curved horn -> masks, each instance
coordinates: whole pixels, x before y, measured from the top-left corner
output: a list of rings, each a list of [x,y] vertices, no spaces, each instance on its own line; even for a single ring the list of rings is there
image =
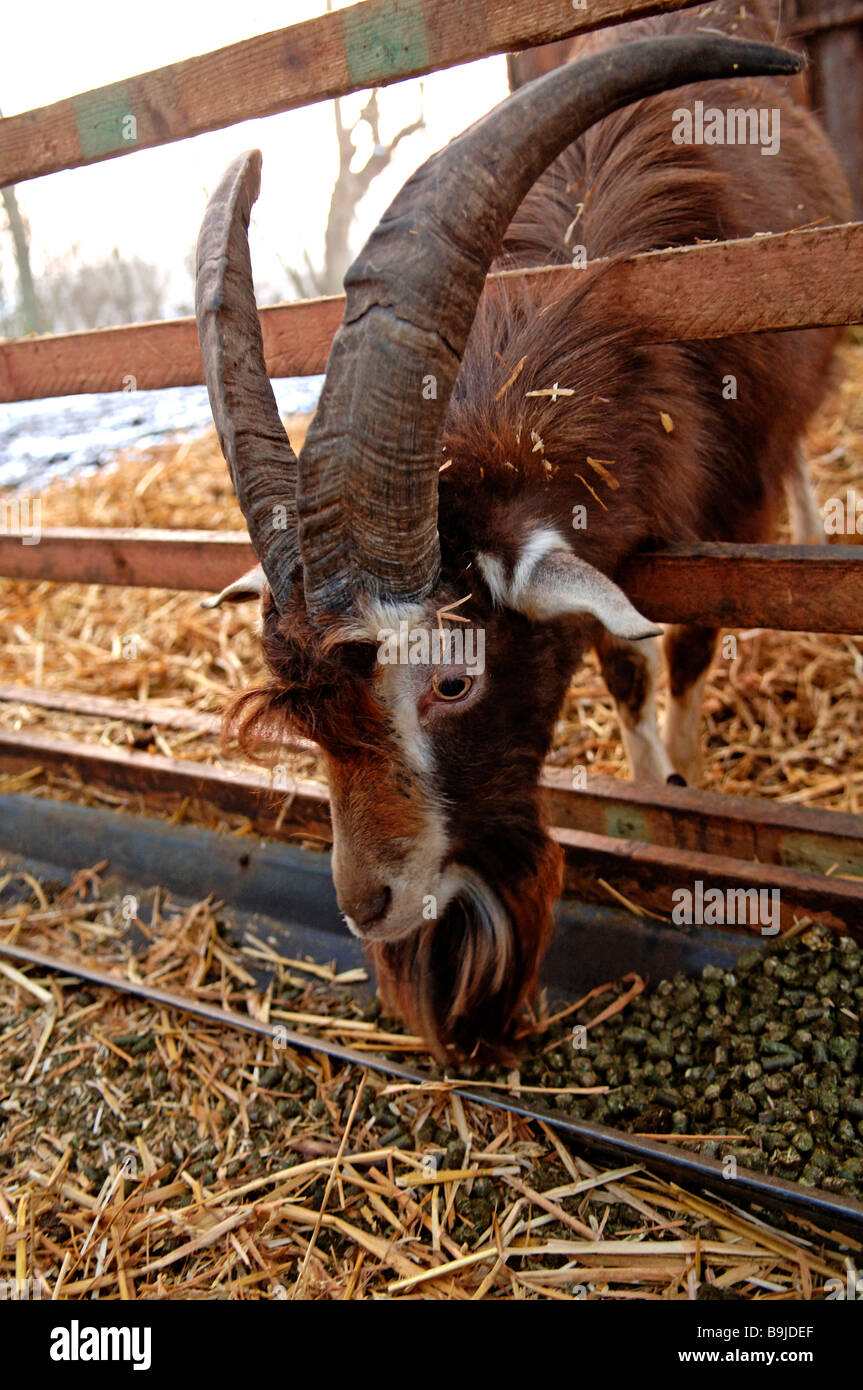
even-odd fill
[[[282,424],[265,365],[261,330],[255,301],[247,235],[251,209],[260,189],[261,154],[256,149],[234,159],[209,201],[197,243],[196,268],[196,307],[199,339],[212,411],[221,445],[250,536],[279,610],[284,611],[299,564],[296,509],[297,461]]]
[[[545,168],[589,126],[629,102],[701,79],[798,72],[799,58],[776,47],[711,36],[660,37],[628,43],[578,61],[525,86],[425,164],[406,182],[345,278],[346,312],[331,351],[323,393],[301,454],[297,496],[306,601],[311,617],[347,610],[361,588],[404,601],[420,600],[433,588],[438,572],[437,497],[441,439],[451,392],[487,273],[516,209]]]

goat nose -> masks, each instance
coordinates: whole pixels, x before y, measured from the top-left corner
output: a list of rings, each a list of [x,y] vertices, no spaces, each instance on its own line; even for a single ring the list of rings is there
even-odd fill
[[[346,914],[352,918],[359,928],[366,928],[372,925],[384,915],[390,903],[391,892],[388,886],[382,885],[376,891],[366,894],[352,903]]]

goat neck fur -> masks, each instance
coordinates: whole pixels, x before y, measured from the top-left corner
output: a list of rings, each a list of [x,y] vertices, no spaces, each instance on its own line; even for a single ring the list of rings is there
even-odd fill
[[[822,397],[836,330],[802,331],[679,344],[639,345],[622,312],[600,318],[592,311],[592,289],[607,271],[599,264],[568,278],[565,286],[510,282],[486,288],[450,406],[444,444],[453,463],[440,477],[440,522],[450,554],[476,541],[477,496],[482,491],[482,514],[509,516],[514,508],[568,526],[574,499],[587,506],[588,522],[575,541],[579,553],[611,576],[638,545],[701,540],[761,541],[769,532],[796,441]],[[565,151],[527,195],[509,229],[497,269],[569,263],[574,241],[584,246],[591,261],[706,240],[727,239],[850,218],[850,200],[837,158],[815,118],[795,102],[790,81],[749,78],[660,94],[606,118]],[[699,98],[712,107],[765,107],[781,114],[781,147],[775,156],[762,156],[757,145],[672,145],[673,112]],[[689,11],[606,31],[572,42],[572,57],[648,32],[676,33],[694,30],[704,19]],[[711,8],[711,27],[732,15],[736,34],[765,38],[777,33],[762,7],[740,21],[738,5]],[[613,461],[613,492],[585,463],[586,457]],[[525,395],[555,383],[576,392],[559,400]],[[496,400],[512,369],[523,359],[517,386]],[[723,383],[734,377],[737,400],[724,398]],[[608,510],[579,482],[584,475]],[[566,245],[565,236],[581,206],[582,211]]]

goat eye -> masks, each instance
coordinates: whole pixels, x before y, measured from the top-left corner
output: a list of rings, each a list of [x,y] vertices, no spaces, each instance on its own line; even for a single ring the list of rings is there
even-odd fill
[[[456,701],[465,697],[471,688],[472,684],[471,678],[467,676],[453,676],[439,679],[436,674],[433,680],[433,688],[439,699],[447,701]]]

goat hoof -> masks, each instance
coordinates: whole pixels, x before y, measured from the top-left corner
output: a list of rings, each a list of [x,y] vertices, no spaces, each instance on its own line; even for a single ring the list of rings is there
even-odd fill
[[[685,778],[676,772],[669,775],[666,779],[666,785],[672,785],[686,787],[688,784]]]

